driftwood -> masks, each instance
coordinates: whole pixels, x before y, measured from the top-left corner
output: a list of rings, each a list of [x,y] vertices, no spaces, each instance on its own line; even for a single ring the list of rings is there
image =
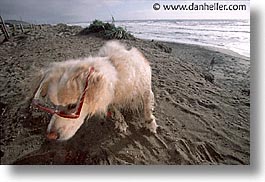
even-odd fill
[[[14,36],[21,33],[26,33],[33,30],[40,30],[42,29],[42,25],[28,24],[18,23],[10,24],[6,24],[2,16],[0,16],[0,36],[2,31],[3,33],[5,38],[4,41],[5,41],[9,40],[11,36]]]
[[[22,33],[24,33],[24,29],[22,24],[20,22],[20,28]]]
[[[16,25],[14,24],[12,25],[13,29],[12,36],[15,36],[16,34],[16,30],[17,32],[16,27]]]
[[[0,17],[1,29],[4,34],[5,38],[5,40],[7,40],[11,37],[10,36],[9,34],[6,26],[3,18],[2,17],[1,15]]]

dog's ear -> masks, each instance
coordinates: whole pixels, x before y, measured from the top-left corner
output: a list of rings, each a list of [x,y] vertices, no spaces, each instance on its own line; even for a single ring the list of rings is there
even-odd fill
[[[96,84],[100,82],[102,79],[103,81],[103,75],[96,71],[91,75],[90,81],[92,84]]]
[[[101,82],[104,78],[104,76],[97,70],[95,70],[90,76],[89,81],[91,84],[96,85],[100,83],[101,83]]]
[[[35,90],[39,89],[38,90],[39,92],[42,97],[45,97],[47,95],[49,83],[50,79],[48,78],[47,77],[47,73],[43,72],[41,72],[39,76],[35,79],[39,81],[37,82],[36,80],[35,87],[36,87]]]
[[[78,68],[73,71],[74,73],[69,80],[72,81],[80,81],[80,80],[84,83],[85,83],[87,78],[88,78],[90,83],[93,84],[95,84],[99,82],[103,79],[103,75],[99,73],[99,71],[98,70],[94,70],[93,66],[88,68],[80,67]],[[88,77],[89,75],[89,79]]]
[[[86,78],[89,71],[89,69],[83,67],[80,67],[76,68],[71,71],[72,73],[72,74],[69,79],[69,81],[73,81],[77,80],[81,81],[79,80],[85,81]]]
[[[47,79],[44,83],[40,83],[42,84],[40,88],[38,89],[41,89],[40,94],[43,98],[44,97],[47,95],[48,87],[48,83],[49,83]]]
[[[37,91],[37,89],[42,89],[41,91],[41,95],[44,96],[47,94],[48,84],[48,82],[43,82],[46,76],[46,72],[44,70],[40,70],[42,71],[34,72],[37,74],[30,75],[31,80],[30,85],[27,86],[31,89],[30,90],[31,95],[35,94]]]

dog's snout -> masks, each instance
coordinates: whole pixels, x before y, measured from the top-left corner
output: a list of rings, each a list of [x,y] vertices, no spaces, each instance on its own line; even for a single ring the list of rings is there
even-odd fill
[[[47,138],[50,140],[57,140],[59,137],[59,133],[54,131],[51,131],[53,132],[49,132],[47,135]]]

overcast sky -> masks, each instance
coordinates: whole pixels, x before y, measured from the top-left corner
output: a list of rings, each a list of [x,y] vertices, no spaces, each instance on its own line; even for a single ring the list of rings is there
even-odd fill
[[[162,7],[165,4],[189,4],[195,1],[198,3],[211,3],[211,1],[203,0],[183,1],[177,0],[173,1],[167,0],[168,1],[152,0],[80,0],[0,0],[0,14],[6,19],[14,19],[27,21],[33,23],[57,23],[61,22],[65,23],[78,22],[87,22],[95,19],[106,20],[110,20],[112,15],[114,16],[116,20],[128,20],[151,19],[249,19],[249,1],[244,0],[238,1],[226,1],[220,0],[219,3],[228,4],[243,4],[247,5],[247,11],[165,11]],[[153,7],[154,3],[159,3],[161,7],[159,10],[154,10]],[[217,1],[212,1],[213,3]]]

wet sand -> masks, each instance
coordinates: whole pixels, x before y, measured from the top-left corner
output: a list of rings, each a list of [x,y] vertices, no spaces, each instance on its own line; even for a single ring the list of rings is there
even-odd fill
[[[0,43],[0,61],[1,67],[0,91],[1,97],[0,101],[1,151],[1,164],[177,164],[236,164],[250,165],[250,59],[224,51],[192,45],[140,40],[121,40],[129,47],[133,46],[141,50],[151,63],[152,71],[152,84],[156,102],[154,113],[160,126],[156,135],[151,134],[142,128],[143,118],[142,113],[137,114],[128,112],[123,113],[129,126],[128,135],[121,135],[114,130],[114,124],[106,118],[96,116],[86,121],[73,138],[65,142],[52,142],[45,139],[45,131],[51,116],[48,114],[31,107],[30,101],[32,97],[31,86],[32,79],[30,75],[50,63],[69,59],[95,55],[106,40],[92,36],[79,36],[80,27],[69,27],[62,25],[56,26],[45,26],[40,30],[36,30],[23,35],[17,35],[7,42]],[[215,56],[214,64],[211,68],[210,63]],[[4,38],[0,36],[0,42]]]

